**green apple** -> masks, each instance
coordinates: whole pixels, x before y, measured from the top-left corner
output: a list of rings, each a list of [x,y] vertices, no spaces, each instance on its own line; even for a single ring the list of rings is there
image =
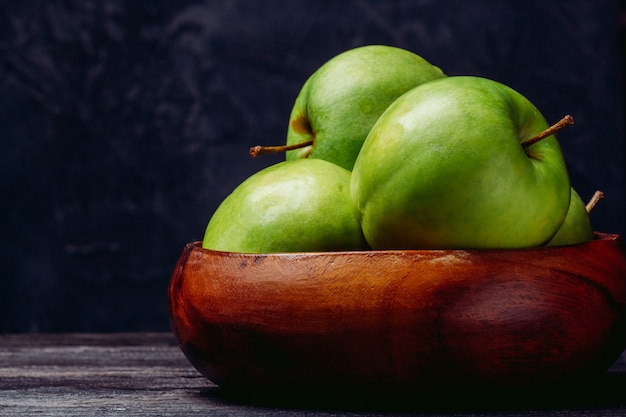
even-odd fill
[[[351,199],[367,240],[373,249],[402,248],[428,249],[451,248],[517,248],[543,245],[550,240],[565,219],[570,200],[570,181],[561,149],[554,134],[525,147],[522,143],[547,130],[548,124],[538,109],[526,98],[511,88],[492,80],[470,76],[459,76],[439,79],[416,87],[399,98],[386,110],[369,133],[354,166],[351,182]]]
[[[367,248],[360,226],[351,208],[349,193],[350,171],[326,161],[315,159],[304,159],[295,161],[283,161],[259,171],[246,179],[220,204],[208,223],[202,244],[204,248],[223,251],[257,253],[354,250]]]
[[[428,81],[445,77],[441,70],[416,54],[400,48],[382,45],[369,45],[349,50],[338,55],[328,61],[313,73],[303,86],[297,97],[290,116],[287,137],[287,147],[313,140],[313,144],[300,149],[287,151],[285,159],[290,160],[306,157],[324,159],[351,170],[359,150],[369,131],[378,118],[393,101],[408,90]]]
[[[565,220],[558,230],[555,236],[548,242],[547,246],[553,246],[570,245],[582,243],[592,240],[594,238],[594,234],[588,211],[585,204],[577,192],[572,187],[571,192],[571,199],[568,211]]]

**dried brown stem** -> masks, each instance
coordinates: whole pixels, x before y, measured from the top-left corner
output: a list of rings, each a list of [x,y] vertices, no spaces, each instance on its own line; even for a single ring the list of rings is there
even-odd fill
[[[566,127],[574,124],[574,118],[570,115],[566,115],[558,122],[531,138],[521,143],[524,148],[527,148],[533,144],[538,142],[556,133]]]
[[[590,200],[586,205],[586,209],[588,213],[590,213],[598,203],[600,200],[604,198],[604,193],[601,191],[596,191]]]
[[[291,145],[271,146],[262,146],[260,145],[250,148],[250,154],[253,159],[258,155],[279,153],[302,148],[313,145],[314,140],[310,140],[300,143]]]

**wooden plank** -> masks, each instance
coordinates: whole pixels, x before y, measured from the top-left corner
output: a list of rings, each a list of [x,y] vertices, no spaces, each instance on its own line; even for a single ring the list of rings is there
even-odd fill
[[[626,414],[626,357],[622,355],[610,372],[590,385],[569,392],[560,390],[545,393],[540,396],[513,395],[495,400],[491,397],[476,398],[443,396],[437,399],[415,398],[396,399],[294,396],[254,393],[236,394],[223,392],[195,370],[180,351],[171,335],[166,333],[147,333],[143,334],[50,334],[0,335],[0,416],[130,416],[312,416],[380,416],[395,412],[405,414],[454,412],[456,416],[509,415],[514,411],[529,416],[574,416],[591,415],[620,416]]]
[[[0,349],[21,348],[26,346],[31,347],[46,346],[176,346],[176,342],[173,335],[168,332],[145,332],[141,333],[67,333],[33,333],[11,334],[0,334]]]
[[[197,373],[186,360],[169,334],[113,335],[84,334],[78,335],[34,335],[6,335],[0,337],[0,415],[14,416],[43,414],[51,416],[64,416],[101,414],[106,415],[156,415],[189,394],[212,389],[212,384]]]

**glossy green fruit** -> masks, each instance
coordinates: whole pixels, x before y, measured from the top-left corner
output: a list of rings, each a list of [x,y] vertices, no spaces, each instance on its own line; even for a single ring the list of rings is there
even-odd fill
[[[553,135],[524,148],[521,143],[549,127],[544,118],[532,103],[516,91],[500,83],[479,77],[464,76],[443,78],[424,84],[404,94],[389,107],[371,130],[358,157],[352,174],[351,195],[354,208],[362,223],[364,235],[373,249],[400,248],[452,249],[475,248],[517,248],[543,245],[555,234],[565,217],[570,202],[570,184],[567,170],[559,144]]]
[[[285,161],[266,168],[252,175],[238,186],[220,205],[208,223],[202,244],[203,248],[223,251],[256,253],[355,250],[363,249],[367,247],[358,222],[351,208],[349,197],[350,172],[332,163],[317,159],[304,159],[295,161]]]
[[[370,45],[349,50],[334,57],[319,68],[304,84],[296,100],[290,116],[286,145],[292,145],[314,140],[313,145],[301,149],[288,151],[286,155],[287,161],[306,157],[324,159],[351,170],[361,146],[372,126],[387,107],[398,97],[410,89],[431,80],[444,77],[442,71],[419,56],[404,49],[381,45]]]
[[[549,241],[548,246],[557,246],[578,244],[592,240],[594,238],[594,234],[588,211],[585,204],[577,192],[572,187],[571,192],[571,199],[566,218],[554,237]]]

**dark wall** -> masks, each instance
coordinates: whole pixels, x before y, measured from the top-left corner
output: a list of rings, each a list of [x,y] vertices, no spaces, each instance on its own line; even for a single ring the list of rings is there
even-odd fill
[[[221,200],[248,175],[280,159],[276,156],[250,160],[247,149],[252,145],[283,143],[290,109],[302,83],[323,62],[347,48],[374,43],[401,46],[420,54],[449,74],[483,75],[511,85],[532,100],[552,123],[568,113],[574,115],[577,124],[560,135],[573,183],[585,199],[599,188],[608,196],[592,216],[597,230],[624,233],[625,195],[618,4],[608,0],[533,1],[467,0],[439,1],[309,0],[237,1],[24,0],[0,2],[0,183],[2,194],[0,240],[0,332],[47,331],[123,331],[168,329],[165,295],[170,274],[185,243],[202,238],[207,221]]]

